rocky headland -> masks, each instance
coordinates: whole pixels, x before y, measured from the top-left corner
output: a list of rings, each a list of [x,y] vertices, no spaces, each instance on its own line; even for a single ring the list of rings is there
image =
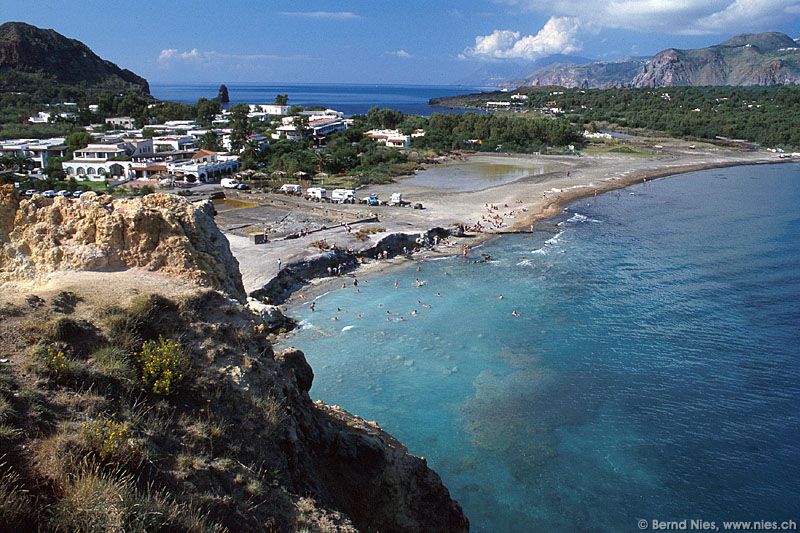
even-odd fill
[[[299,350],[274,351],[268,339],[270,315],[247,307],[238,264],[205,205],[192,205],[180,197],[155,194],[139,199],[114,200],[88,192],[78,200],[34,198],[20,201],[11,187],[0,190],[0,273],[4,288],[0,309],[0,455],[0,522],[17,530],[49,530],[338,531],[466,531],[468,521],[435,472],[372,421],[365,421],[337,407],[310,400],[309,393],[314,373]]]

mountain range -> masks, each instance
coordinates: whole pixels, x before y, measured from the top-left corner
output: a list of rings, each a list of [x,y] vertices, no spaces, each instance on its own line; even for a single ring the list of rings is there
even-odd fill
[[[22,22],[8,22],[0,25],[0,91],[27,93],[45,86],[61,92],[73,90],[121,92],[132,91],[149,94],[148,81],[134,73],[96,55],[88,46],[77,40],[68,38],[51,29],[42,29]]]
[[[593,88],[733,85],[741,86],[795,84],[800,83],[800,45],[788,35],[776,32],[739,35],[717,45],[695,49],[683,49],[669,48],[649,57],[628,58],[617,61],[592,62],[579,57],[575,60],[569,56],[551,56],[526,65],[514,65],[517,74],[500,79],[483,80],[497,86],[557,86]],[[484,67],[477,75],[491,70]]]

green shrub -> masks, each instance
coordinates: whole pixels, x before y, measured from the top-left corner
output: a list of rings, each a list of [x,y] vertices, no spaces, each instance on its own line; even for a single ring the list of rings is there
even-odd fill
[[[126,381],[133,381],[136,377],[135,369],[131,365],[130,357],[127,351],[114,346],[109,346],[97,350],[92,356],[96,368],[102,373],[115,379]]]
[[[81,429],[81,435],[89,447],[97,453],[102,460],[118,459],[129,460],[128,453],[136,448],[130,429],[126,423],[117,421],[113,416],[83,423]]]
[[[63,351],[57,349],[52,346],[49,346],[44,357],[44,365],[47,373],[57,380],[62,379],[72,374],[74,369],[73,362],[67,357]]]
[[[141,367],[142,379],[145,384],[153,393],[166,396],[170,395],[183,380],[188,366],[188,360],[182,346],[176,341],[160,337],[156,340],[144,342],[139,357],[139,363]]]

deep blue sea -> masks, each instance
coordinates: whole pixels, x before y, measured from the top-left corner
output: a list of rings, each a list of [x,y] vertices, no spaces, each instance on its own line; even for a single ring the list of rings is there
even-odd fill
[[[432,98],[479,92],[482,88],[462,86],[441,86],[326,84],[282,84],[228,83],[228,87],[231,104],[240,103],[272,103],[277,94],[288,94],[290,104],[294,105],[331,107],[348,115],[364,114],[372,107],[388,107],[407,113],[427,116],[435,112],[462,112],[464,111],[430,107],[427,102]],[[220,84],[168,84],[150,83],[151,93],[160,100],[188,103],[196,103],[199,98],[216,98]]]
[[[465,511],[475,531],[638,531],[637,521],[699,519],[720,521],[800,519],[800,164],[714,169],[650,182],[578,202],[535,234],[502,237],[480,248],[494,258],[484,265],[453,258],[407,265],[400,270],[359,280],[360,294],[350,287],[319,297],[314,314],[305,306],[289,309],[303,324],[285,343],[304,349],[316,375],[311,395],[379,423],[437,470]]]

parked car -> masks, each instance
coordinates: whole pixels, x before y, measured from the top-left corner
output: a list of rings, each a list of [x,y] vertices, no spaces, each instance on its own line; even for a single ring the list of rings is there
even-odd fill
[[[47,190],[43,192],[42,191],[42,196],[44,196],[46,198],[55,198],[53,197],[57,196],[57,192],[54,190]]]
[[[78,189],[80,190],[77,190],[72,193],[73,197],[77,198],[81,196],[84,193],[88,191]]]
[[[410,205],[410,202],[403,200],[402,193],[392,193],[389,203],[390,206],[397,206],[404,207]]]
[[[230,178],[223,178],[221,181],[221,185],[223,188],[227,188],[234,189],[238,188],[239,183],[236,179]]]
[[[31,189],[27,189],[23,194],[23,196],[34,196],[32,195],[37,194],[40,192],[37,190]]]
[[[360,203],[368,204],[366,205],[370,206],[379,206],[380,202],[379,198],[377,194],[371,194],[369,197],[360,199]]]
[[[237,190],[249,190],[250,188],[250,186],[244,183],[239,183],[236,187]]]
[[[73,194],[69,191],[65,190],[61,190],[56,192],[56,196],[69,197],[73,196],[71,195]]]

